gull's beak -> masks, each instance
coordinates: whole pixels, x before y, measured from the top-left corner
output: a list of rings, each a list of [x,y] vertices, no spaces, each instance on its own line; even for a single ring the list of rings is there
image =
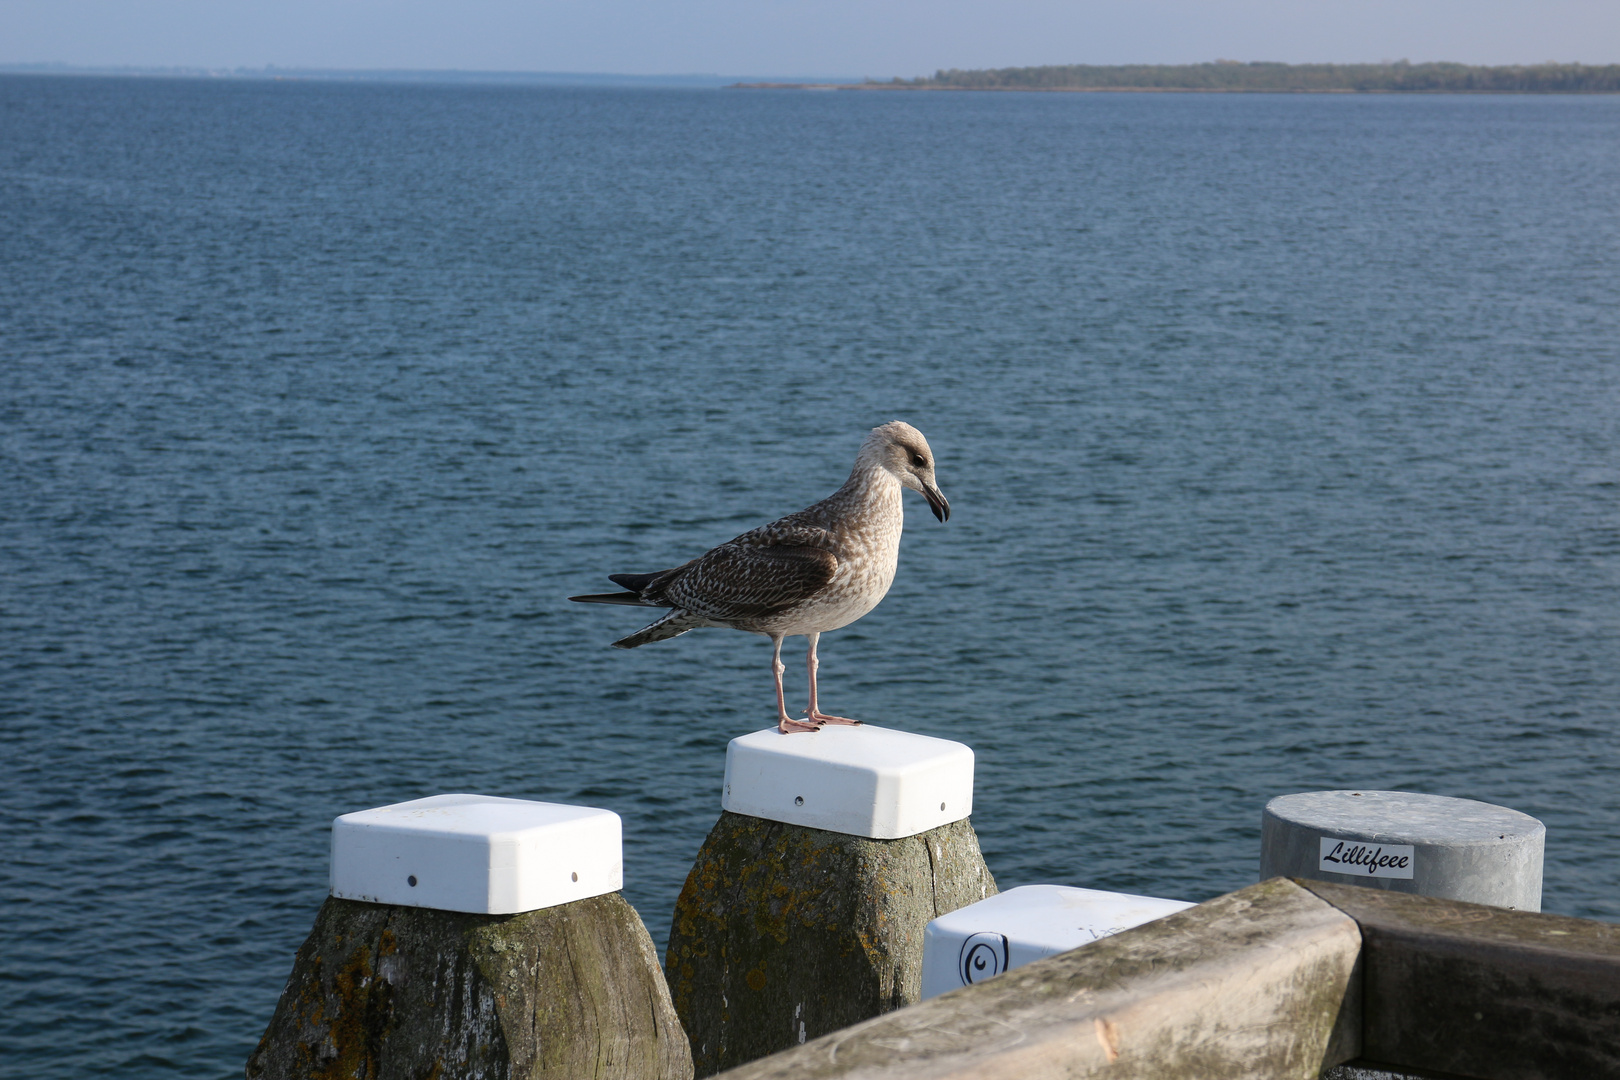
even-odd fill
[[[948,521],[950,514],[950,507],[948,501],[941,491],[935,486],[925,482],[922,491],[937,519],[942,523]]]

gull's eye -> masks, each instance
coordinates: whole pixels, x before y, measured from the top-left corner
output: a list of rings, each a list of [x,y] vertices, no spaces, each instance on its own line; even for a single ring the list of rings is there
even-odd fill
[[[926,460],[919,454],[913,453],[911,457],[911,463],[914,467],[921,468],[926,466]]]

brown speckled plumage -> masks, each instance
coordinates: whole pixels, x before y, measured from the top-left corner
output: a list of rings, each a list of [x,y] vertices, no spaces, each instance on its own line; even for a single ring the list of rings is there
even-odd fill
[[[902,486],[922,492],[942,522],[948,518],[949,506],[935,483],[933,455],[921,433],[898,420],[874,429],[864,441],[848,480],[837,492],[812,506],[745,533],[680,566],[657,573],[609,575],[628,592],[570,598],[581,601],[671,608],[663,618],[613,644],[628,649],[708,626],[728,627],[772,637],[779,655],[782,637],[803,634],[810,639],[811,708],[806,721],[789,721],[781,702],[779,658],[772,661],[777,673],[779,716],[784,732],[841,720],[818,712],[815,699],[815,647],[818,634],[845,626],[872,610],[888,591],[894,576],[903,521]]]

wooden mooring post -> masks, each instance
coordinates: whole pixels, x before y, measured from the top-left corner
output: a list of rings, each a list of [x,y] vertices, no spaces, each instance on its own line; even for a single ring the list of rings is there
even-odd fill
[[[1582,1080],[1620,1076],[1620,925],[1320,882],[1275,878],[1103,940],[882,1016],[724,1073],[723,1080],[1056,1080],[1232,1080],[1263,1077],[1311,1080],[1340,1063],[1430,1072],[1474,1080]]]
[[[345,816],[333,824],[332,896],[324,902],[261,1042],[246,1065],[247,1080],[468,1080],[497,1077],[506,1080],[687,1080],[693,1075],[687,1041],[669,999],[652,941],[638,915],[617,891],[623,882],[619,818],[605,810],[449,794]]]
[[[696,1075],[706,1076],[917,1002],[920,998],[924,931],[930,919],[996,893],[970,824],[973,754],[963,744],[864,725],[783,736],[773,729],[735,739],[728,750],[722,815],[704,843],[677,902],[665,962],[672,999],[690,1040]]]

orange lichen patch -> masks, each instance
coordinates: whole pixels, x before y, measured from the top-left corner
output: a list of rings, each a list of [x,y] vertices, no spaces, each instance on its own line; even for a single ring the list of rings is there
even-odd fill
[[[761,968],[755,968],[748,971],[745,977],[745,982],[750,989],[756,992],[763,991],[767,981],[765,973]]]
[[[378,954],[379,958],[387,957],[393,955],[398,950],[398,940],[392,929],[384,928],[381,933],[378,948]]]
[[[370,961],[370,950],[361,945],[345,962],[333,976],[333,988],[340,998],[352,1001],[363,998],[373,976],[373,971]]]
[[[310,1075],[321,1080],[346,1080],[353,1077],[374,1075],[376,1068],[373,1051],[376,1039],[368,1023],[370,989],[374,982],[369,948],[361,944],[332,976],[330,991],[338,1007],[326,1030],[326,1041],[333,1053],[333,1058],[311,1071]]]

